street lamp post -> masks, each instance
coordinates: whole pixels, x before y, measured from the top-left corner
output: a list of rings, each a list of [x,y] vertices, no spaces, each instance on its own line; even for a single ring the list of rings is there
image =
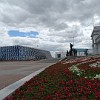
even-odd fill
[[[73,48],[74,46],[74,35],[73,37]]]

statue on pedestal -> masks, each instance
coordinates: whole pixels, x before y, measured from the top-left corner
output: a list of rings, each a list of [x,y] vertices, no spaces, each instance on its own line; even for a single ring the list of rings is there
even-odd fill
[[[66,56],[77,56],[77,50],[75,49],[73,49],[73,44],[70,43],[70,48],[69,53],[67,49],[67,53]]]
[[[70,42],[70,56],[73,56],[73,51],[72,53],[73,49],[72,46],[73,48],[73,46]]]

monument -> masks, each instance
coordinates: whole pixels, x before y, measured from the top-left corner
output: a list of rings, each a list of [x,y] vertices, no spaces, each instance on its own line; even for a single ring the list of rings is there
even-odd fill
[[[70,48],[69,53],[67,49],[66,57],[67,56],[77,56],[77,50],[75,49],[73,49],[73,44],[70,43]]]

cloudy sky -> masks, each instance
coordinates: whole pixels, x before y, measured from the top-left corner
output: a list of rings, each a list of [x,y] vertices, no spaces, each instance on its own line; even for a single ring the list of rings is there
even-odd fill
[[[51,51],[65,51],[69,48],[69,44],[72,43],[74,38],[74,47],[77,48],[91,48],[91,35],[93,28],[94,25],[99,25],[100,11],[100,0],[0,0],[0,46],[13,45],[22,45],[29,46],[41,49],[43,49]]]

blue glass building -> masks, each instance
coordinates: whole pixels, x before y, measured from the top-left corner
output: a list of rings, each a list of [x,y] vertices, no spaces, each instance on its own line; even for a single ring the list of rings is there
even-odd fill
[[[14,46],[8,46],[0,47],[0,60],[3,60],[1,61],[6,60],[34,60],[41,59],[45,59],[49,57],[51,57],[51,55],[49,51],[42,50],[29,47],[22,46],[16,45]]]

